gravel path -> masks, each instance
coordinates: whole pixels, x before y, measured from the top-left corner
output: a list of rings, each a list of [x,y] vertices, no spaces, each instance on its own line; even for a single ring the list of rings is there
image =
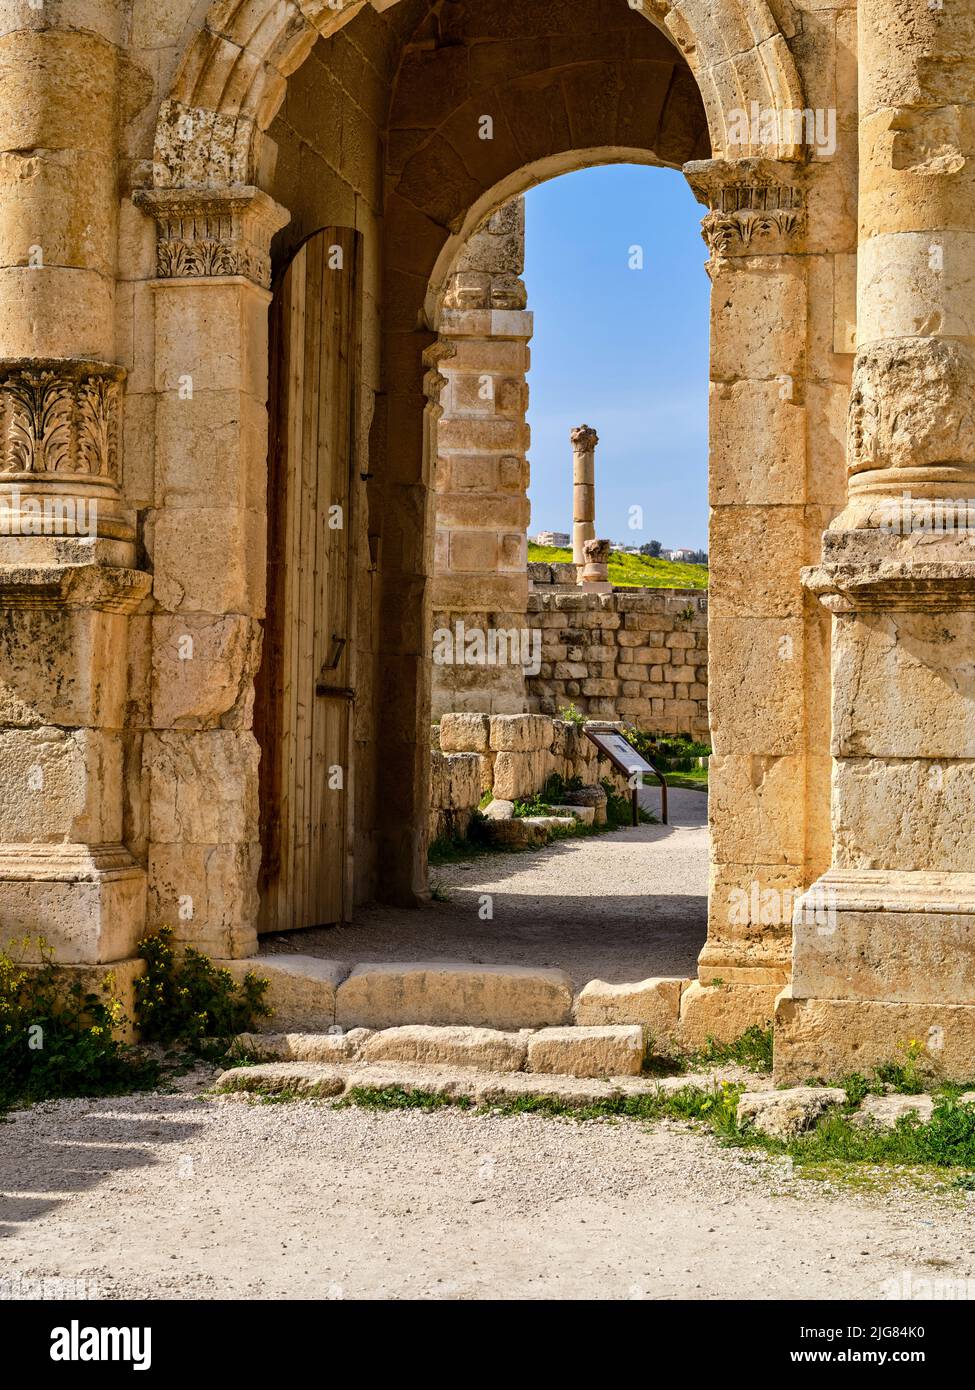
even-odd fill
[[[975,1276],[974,1194],[928,1195],[909,1189],[857,1196],[791,1177],[781,1163],[721,1149],[712,1138],[675,1125],[605,1124],[440,1112],[375,1113],[311,1103],[265,1104],[199,1098],[189,1089],[178,1095],[62,1102],[19,1113],[0,1132],[0,1289],[15,1287],[18,1278],[60,1277],[89,1280],[101,1298],[670,1299],[883,1298],[887,1280]]]
[[[696,976],[696,959],[706,937],[708,833],[706,792],[670,789],[670,824],[641,826],[576,841],[557,841],[539,851],[482,856],[468,863],[432,867],[431,883],[449,898],[414,911],[372,906],[359,911],[354,926],[307,930],[262,938],[263,951],[292,951],[348,961],[437,959],[559,967],[568,971],[578,988],[594,977],[617,983],[664,975]],[[642,800],[651,810],[659,809],[659,791],[645,787]],[[479,916],[483,895],[491,895],[494,918],[486,921]]]

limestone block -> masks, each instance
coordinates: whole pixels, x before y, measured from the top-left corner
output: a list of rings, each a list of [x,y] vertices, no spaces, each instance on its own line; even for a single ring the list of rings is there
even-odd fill
[[[529,751],[545,749],[551,746],[552,734],[552,721],[541,715],[525,714],[512,716],[494,716],[490,722],[490,747],[497,751]]]
[[[846,1092],[839,1088],[802,1086],[789,1089],[742,1093],[737,1108],[737,1122],[743,1127],[748,1126],[771,1137],[787,1141],[815,1127],[819,1120],[832,1109],[846,1102]]]
[[[793,992],[796,998],[866,999],[913,1003],[975,1004],[975,877],[940,873],[844,875],[834,870],[819,881],[812,891],[810,911],[798,910],[794,927]]]
[[[589,981],[579,993],[574,1003],[573,1016],[575,1023],[582,1026],[641,1025],[645,1039],[656,1044],[669,1042],[677,1033],[681,989],[687,982],[676,978],[650,978],[634,983],[610,984],[600,980]]]
[[[519,1071],[524,1067],[527,1054],[528,1030],[503,1032],[488,1028],[461,1026],[438,1027],[421,1024],[413,1024],[390,1028],[371,1034],[362,1049],[363,1059],[370,1063],[386,1061],[463,1066],[498,1072]]]
[[[922,1064],[933,1079],[968,1080],[975,1072],[975,1006],[934,1003],[903,1003],[863,1000],[797,999],[787,987],[776,1000],[775,1019],[774,1076],[777,1084],[817,1079],[839,1079],[853,1071],[869,1074],[886,1063],[903,1061],[905,1046],[914,1038],[925,1044]]]
[[[528,1037],[528,1069],[534,1072],[545,1072],[584,1077],[638,1075],[642,1069],[644,1050],[643,1028],[638,1025],[549,1027],[532,1034]]]
[[[218,730],[203,732],[148,732],[143,745],[143,766],[148,775],[151,839],[157,844],[215,844],[252,842],[258,839],[258,744],[251,733]]]
[[[494,799],[484,808],[483,813],[486,820],[493,821],[509,820],[513,817],[514,809],[514,801]]]
[[[801,754],[805,746],[804,627],[799,617],[755,618],[732,617],[715,612],[711,615],[711,720],[712,746],[718,755],[746,748],[754,755],[779,756]],[[677,679],[666,666],[664,670],[665,680]],[[685,679],[689,685],[694,680],[693,674]]]
[[[163,614],[152,617],[152,724],[159,729],[248,729],[252,721],[254,682],[261,661],[262,627],[256,620],[235,615],[217,616],[190,612],[178,615]]]
[[[804,851],[803,760],[800,756],[753,756],[737,754],[711,755],[709,766],[709,814],[712,831],[712,851],[716,861],[732,863],[802,864]]]
[[[156,505],[160,507],[207,509],[217,507],[243,511],[265,506],[267,451],[267,415],[264,403],[237,389],[205,390],[195,388],[191,397],[184,398],[177,392],[166,392],[156,399]]]
[[[182,843],[174,844],[150,844],[148,859],[148,923],[172,925],[178,939],[220,958],[233,958],[253,955],[257,948],[259,844],[252,843],[211,844]]]
[[[800,580],[800,570],[803,564],[806,526],[802,508],[789,505],[773,507],[728,505],[715,508],[711,514],[709,599],[713,615],[765,617],[801,617],[804,605],[804,593]]]
[[[47,265],[88,269],[106,277],[114,274],[114,253],[111,222],[104,212],[114,195],[114,179],[111,163],[100,152],[89,150],[32,150],[28,152],[4,151],[0,156],[0,194],[5,212],[0,226],[0,266],[25,266],[29,247],[38,244],[38,230],[43,226],[43,258]]]
[[[243,1033],[234,1038],[234,1051],[246,1056],[268,1061],[335,1062],[360,1059],[364,1042],[374,1035],[367,1028],[325,1033]]]
[[[734,381],[740,379],[774,379],[781,376],[796,378],[802,374],[806,336],[806,295],[805,272],[799,257],[783,257],[774,263],[770,257],[727,261],[722,269],[719,286],[711,296],[711,373],[713,381]]]
[[[187,508],[160,509],[152,514],[144,536],[153,567],[153,595],[160,607],[167,610],[239,613],[263,617],[265,597],[266,516],[263,509]]]
[[[72,606],[44,608],[11,608],[6,611],[0,633],[0,722],[4,725],[29,725],[48,724],[72,727],[119,729],[123,723],[126,695],[125,664],[118,656],[125,651],[128,618],[123,614]]]
[[[245,959],[220,959],[215,963],[228,970],[239,983],[249,971],[270,983],[264,998],[273,1011],[270,1017],[259,1020],[255,1025],[257,1032],[324,1032],[335,1023],[337,987],[348,973],[348,966],[342,963],[298,954],[277,953]]]
[[[752,1026],[765,1027],[770,1023],[779,986],[774,985],[705,986],[693,980],[681,994],[678,1040],[684,1050],[695,1050],[704,1046],[711,1038],[723,1042],[733,1042]]]
[[[833,708],[834,752],[840,756],[877,756],[947,760],[975,757],[975,672],[969,656],[975,648],[975,612],[953,612],[838,615],[833,629]]]
[[[336,1064],[307,1061],[297,1070],[292,1062],[267,1062],[245,1067],[235,1067],[220,1074],[214,1084],[214,1090],[219,1093],[247,1092],[261,1094],[289,1093],[312,1099],[328,1098],[340,1095],[346,1087],[345,1075]]]
[[[11,845],[0,850],[0,943],[16,945],[16,959],[39,963],[48,949],[59,963],[100,963],[116,961],[134,954],[145,923],[146,873],[121,846],[98,850],[64,843],[48,845]]]
[[[975,873],[975,836],[971,834],[970,811],[975,795],[975,762],[969,760],[957,762],[863,757],[838,760],[833,768],[833,838],[836,865],[847,868],[922,871],[935,866],[942,870],[959,873]]]
[[[0,729],[0,759],[5,771],[0,783],[0,843],[36,842],[119,843],[122,838],[122,750],[118,735],[91,729],[64,729],[52,726]]]
[[[850,1117],[853,1125],[864,1128],[871,1127],[887,1130],[893,1130],[901,1118],[910,1117],[921,1123],[930,1122],[934,1107],[934,1097],[925,1094],[911,1095],[890,1094],[886,1095],[866,1095],[859,1111]]]
[[[764,380],[758,381],[739,380],[711,383],[710,400],[709,490],[711,506],[800,504],[806,500],[805,408],[793,400],[786,381]]]
[[[465,962],[421,961],[397,963],[367,963],[356,966],[338,989],[336,1021],[344,1026],[389,1027],[407,1023],[456,1024],[507,1030],[561,1023],[568,1019],[573,997],[570,977],[560,970],[480,965]]]
[[[234,280],[188,282],[182,279],[155,281],[155,321],[156,329],[155,390],[161,394],[185,392],[189,377],[193,393],[213,391],[244,391],[260,404],[267,400],[267,294],[252,283]]]
[[[490,720],[488,715],[476,713],[446,713],[440,716],[440,747],[443,752],[486,752],[489,746],[490,734]]]

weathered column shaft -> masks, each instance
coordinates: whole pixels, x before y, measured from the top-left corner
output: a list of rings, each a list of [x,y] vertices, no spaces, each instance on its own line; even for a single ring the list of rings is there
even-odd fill
[[[975,515],[961,499],[975,498],[975,299],[975,102],[963,79],[969,70],[975,3],[964,0],[942,6],[891,7],[880,0],[863,0],[859,8],[860,154],[857,347],[848,436],[849,501],[824,538],[822,561],[808,576],[809,586],[833,614],[833,866],[813,888],[795,926],[792,998],[782,1009],[775,1057],[783,1077],[808,1075],[814,1054],[819,1075],[887,1062],[909,1037],[926,1040],[931,1067],[950,1076],[967,1077],[975,1064],[975,846],[970,817],[975,798],[975,693],[967,676],[975,650]]]
[[[580,580],[585,562],[584,546],[586,542],[595,539],[595,449],[598,443],[598,436],[594,428],[584,424],[571,430],[570,437],[573,454],[573,528],[572,532],[573,562],[577,567],[577,576]]]

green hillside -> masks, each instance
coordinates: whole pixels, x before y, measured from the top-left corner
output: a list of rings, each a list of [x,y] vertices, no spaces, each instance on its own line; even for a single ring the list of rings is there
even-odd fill
[[[609,563],[609,580],[613,585],[633,587],[688,588],[705,589],[708,582],[708,570],[706,566],[677,562],[640,555],[631,555],[613,551]],[[571,549],[542,546],[528,542],[528,561],[555,562],[572,562]]]

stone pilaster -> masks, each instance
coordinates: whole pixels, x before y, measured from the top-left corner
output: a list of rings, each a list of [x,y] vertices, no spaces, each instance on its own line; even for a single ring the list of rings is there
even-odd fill
[[[259,751],[252,729],[254,679],[259,665],[266,582],[267,336],[271,238],[289,216],[256,187],[239,187],[224,191],[168,189],[138,191],[134,201],[157,222],[157,277],[152,283],[155,327],[154,378],[156,425],[154,504],[146,518],[146,546],[152,562],[151,668],[142,761],[147,798],[148,921],[173,923],[182,938],[218,957],[246,956],[256,949],[257,883],[260,856],[257,770]]]
[[[120,491],[125,372],[116,363],[114,313],[122,18],[118,4],[93,0],[79,28],[61,8],[12,12],[0,38],[0,414],[0,734],[5,768],[0,806],[0,939],[31,937],[26,959],[39,960],[38,938],[44,938],[55,960],[70,967],[111,966],[124,997],[137,965],[132,958],[144,922],[145,871],[131,853],[123,810],[127,704],[127,657],[131,616],[144,600],[149,577],[135,569],[135,528]]]
[[[932,1071],[968,1078],[975,1062],[975,838],[970,830],[975,793],[975,694],[968,676],[975,653],[975,480],[975,336],[970,268],[975,250],[974,104],[945,83],[968,50],[975,5],[966,2],[898,11],[875,0],[864,0],[859,9],[860,155],[857,345],[848,434],[849,503],[824,536],[822,560],[806,574],[809,588],[832,614],[833,843],[831,867],[812,888],[796,920],[792,991],[779,1003],[775,1063],[783,1078],[864,1070],[895,1057],[911,1037],[923,1041]]]
[[[804,592],[800,574],[803,557],[817,554],[822,530],[831,515],[810,483],[819,463],[811,427],[820,409],[823,371],[811,356],[811,277],[824,241],[813,216],[818,172],[780,160],[701,161],[684,167],[694,192],[708,208],[701,230],[711,255],[710,556],[708,675],[711,734],[710,786],[712,837],[708,938],[699,961],[699,983],[684,1001],[687,1010],[714,1008],[725,1032],[770,1019],[775,996],[789,978],[792,904],[827,862],[828,830],[826,695],[818,708],[809,675],[823,659],[822,618]],[[737,992],[735,1007],[727,1010],[714,983]]]
[[[439,329],[444,350],[437,363],[444,380],[437,427],[435,568],[433,586],[434,663],[432,693],[432,714],[468,710],[516,714],[528,709],[524,672],[520,661],[458,661],[458,624],[490,634],[527,631],[528,427],[525,421],[532,314],[525,310],[525,287],[520,277],[524,261],[524,201],[520,197],[500,208],[470,239],[447,286]],[[440,661],[443,632],[452,634],[454,661]]]

